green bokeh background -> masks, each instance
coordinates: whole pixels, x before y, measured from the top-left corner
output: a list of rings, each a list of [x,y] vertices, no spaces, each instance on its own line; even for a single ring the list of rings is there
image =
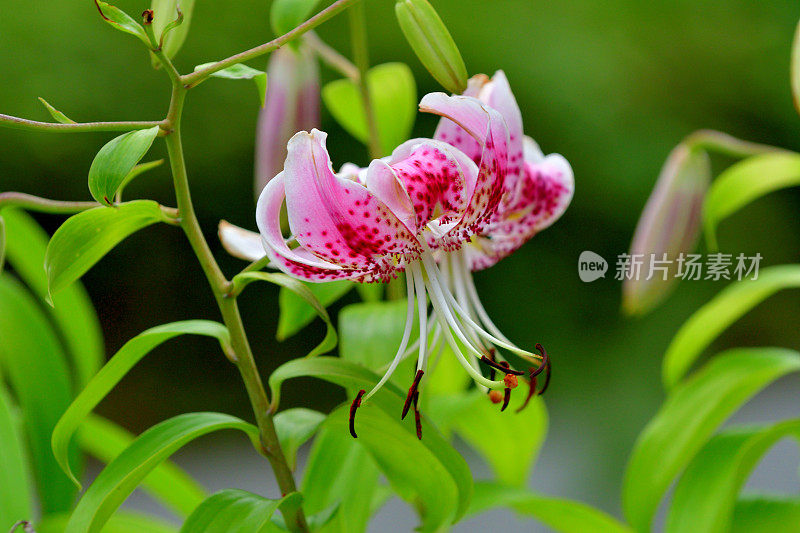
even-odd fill
[[[800,150],[800,121],[792,106],[788,75],[791,42],[800,7],[795,1],[650,1],[434,0],[459,46],[471,74],[505,69],[522,108],[526,130],[546,151],[564,154],[575,168],[576,196],[563,220],[494,268],[476,277],[488,313],[508,336],[525,347],[541,341],[554,356],[554,379],[546,396],[552,423],[542,468],[575,480],[567,493],[617,513],[622,468],[635,437],[663,399],[659,361],[675,329],[723,283],[685,282],[662,308],[644,319],[628,320],[619,315],[620,284],[612,278],[615,257],[627,249],[637,219],[667,153],[694,129],[710,127],[752,140]],[[35,98],[40,95],[75,120],[159,119],[165,113],[169,89],[163,73],[153,71],[138,41],[103,24],[90,0],[0,1],[0,112],[43,120],[49,117]],[[175,227],[151,227],[128,239],[84,278],[103,322],[109,354],[141,330],[164,322],[193,318],[218,318],[210,292],[185,240]],[[250,83],[211,80],[190,94],[184,119],[185,145],[196,210],[225,271],[231,275],[244,264],[225,255],[214,235],[220,219],[253,228],[252,157],[258,99]],[[164,346],[138,366],[100,408],[103,413],[136,431],[182,411],[218,410],[249,417],[249,406],[235,370],[210,341],[183,339]],[[0,190],[17,190],[59,199],[90,199],[85,178],[93,156],[111,134],[54,135],[0,129]],[[175,63],[183,71],[271,39],[265,0],[198,1],[190,34]],[[796,262],[800,241],[800,195],[791,190],[760,200],[721,225],[720,241],[725,252],[762,253],[763,265]],[[241,302],[259,364],[265,375],[285,360],[304,354],[324,335],[318,322],[282,345],[274,340],[277,309],[275,288],[252,286]],[[770,300],[740,322],[715,345],[800,345],[797,294],[782,294]],[[439,89],[402,40],[390,0],[368,1],[372,62],[405,61],[415,70],[421,94]],[[343,398],[335,388],[299,380],[285,395],[285,404],[330,408]],[[345,161],[366,162],[366,152],[324,114],[322,128],[330,133],[329,146],[336,166]],[[139,178],[127,190],[128,197],[148,196],[173,205],[169,172],[164,167]],[[606,256],[613,269],[606,278],[584,285],[577,276],[577,257],[585,249]],[[348,46],[346,19],[339,16],[318,30],[322,37],[346,53]],[[414,134],[429,137],[436,123],[431,117],[419,116]],[[134,15],[148,6],[140,0],[119,0],[118,5]],[[50,231],[57,227],[59,217],[39,217]],[[157,143],[151,155],[165,156],[164,143]],[[717,169],[730,162],[715,159]],[[263,69],[266,59],[251,64]]]

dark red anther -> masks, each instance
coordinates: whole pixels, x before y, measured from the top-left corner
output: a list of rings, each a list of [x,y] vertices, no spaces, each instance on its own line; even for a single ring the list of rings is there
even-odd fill
[[[539,342],[535,346],[536,350],[539,351],[542,357],[542,362],[540,366],[531,374],[531,377],[534,377],[540,374],[549,364],[549,359],[546,351],[543,346]]]
[[[537,381],[536,376],[532,376],[529,383],[529,390],[526,398],[523,403],[515,412],[519,413],[527,407],[532,397],[536,395]],[[535,369],[531,368],[531,375]]]
[[[544,384],[539,392],[539,396],[545,393],[549,384],[552,370],[551,369],[551,364],[550,360],[548,360],[546,366],[545,380]]]
[[[417,405],[418,403],[419,392],[417,390],[414,395],[414,401],[413,399],[415,417],[416,433],[419,440],[423,439],[422,438],[422,432],[421,415]]]
[[[424,372],[423,370],[418,370],[415,376],[413,383],[409,389],[407,397],[405,401],[401,416],[401,419],[404,419],[408,412],[415,397],[420,382],[423,376]]]
[[[353,438],[358,438],[355,429],[355,417],[357,409],[360,407],[362,398],[366,392],[364,389],[361,389],[352,403],[350,408],[349,419],[349,431]]]
[[[487,365],[494,369],[498,370],[507,374],[511,374],[521,376],[526,372],[510,369],[508,363],[504,361],[499,363],[496,362],[483,355],[480,360]]]
[[[501,412],[505,410],[508,406],[510,400],[511,394],[511,389],[509,388],[505,388],[504,391],[504,395],[503,404],[501,408]]]

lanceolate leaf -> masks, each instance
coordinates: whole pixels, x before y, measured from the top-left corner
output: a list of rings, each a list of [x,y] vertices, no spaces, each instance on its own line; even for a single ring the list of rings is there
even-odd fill
[[[101,531],[104,525],[121,504],[150,472],[176,451],[196,438],[209,433],[226,429],[236,429],[248,434],[255,447],[258,442],[258,429],[252,425],[232,416],[216,413],[189,413],[169,419],[151,428],[141,435],[123,452],[105,467],[81,498],[68,523],[65,533],[95,533]]]
[[[150,44],[149,39],[143,27],[132,18],[120,9],[101,0],[95,0],[95,4],[103,19],[113,27],[121,31],[128,33],[137,37],[149,48]]]
[[[297,377],[316,377],[339,385],[351,391],[356,391],[362,388],[369,390],[378,382],[380,376],[361,366],[338,358],[325,356],[314,359],[299,359],[288,362],[280,367],[270,376],[269,383],[274,404],[279,401],[280,387],[285,380]],[[429,422],[423,415],[423,438],[420,442],[434,454],[449,473],[458,488],[458,502],[453,520],[460,518],[466,511],[472,492],[472,477],[466,462]],[[361,425],[361,413],[364,407],[371,405],[379,407],[393,419],[401,413],[406,394],[388,382],[385,386],[360,408],[356,420],[356,427],[360,441],[362,431],[369,431],[369,427]],[[417,439],[413,417],[407,417],[402,423],[398,422],[396,427],[401,427],[415,440]],[[341,431],[347,432],[346,417]],[[370,450],[376,460],[380,463],[374,452]],[[381,424],[373,418],[373,423]]]
[[[51,105],[43,98],[39,97],[40,102],[44,105],[54,120],[60,123],[64,124],[75,123],[72,119],[68,118],[65,114],[55,108]]]
[[[623,507],[629,523],[639,531],[649,530],[652,519],[663,496],[672,481],[709,439],[713,433],[727,418],[756,393],[781,376],[800,370],[800,353],[778,348],[742,348],[728,351],[714,358],[688,380],[678,386],[672,391],[660,410],[641,433],[630,458],[623,485]]]
[[[697,455],[687,468],[676,487],[667,519],[666,531],[677,533],[690,530],[699,532],[722,533],[730,531],[737,495],[753,469],[765,453],[780,439],[792,435],[800,440],[800,420],[790,420],[770,426],[732,429],[715,436]]]
[[[50,435],[58,419],[67,407],[71,398],[71,388],[66,360],[61,347],[46,317],[33,297],[17,282],[6,273],[0,276],[0,367],[9,380],[21,410],[42,510],[46,513],[65,511],[70,508],[76,491],[67,478],[61,472],[48,446]],[[75,451],[64,448],[64,457]],[[77,461],[77,455],[73,453],[73,460]]]
[[[393,149],[409,138],[417,111],[417,98],[415,81],[410,69],[403,63],[387,63],[371,68],[367,74],[367,82],[380,140],[384,155],[389,155]],[[365,144],[369,142],[370,135],[363,103],[359,89],[353,81],[348,79],[341,79],[328,83],[322,90],[323,101],[339,124],[358,140]]]
[[[277,340],[284,340],[295,334],[311,322],[319,314],[314,306],[296,292],[285,288],[280,289],[279,298],[280,315],[277,330]],[[327,308],[349,292],[355,284],[347,280],[322,283],[309,283],[301,282],[316,298],[323,308]]]
[[[16,409],[6,391],[3,382],[0,378],[0,531],[7,531],[18,520],[31,518],[32,514],[32,489],[28,475],[24,451],[23,436],[21,432],[22,425],[18,423]]]
[[[166,461],[156,467],[142,482],[142,488],[158,501],[162,502],[181,516],[187,516],[207,497],[204,489],[185,472],[172,462]],[[81,449],[105,463],[109,463],[127,448],[135,440],[135,436],[107,419],[94,415],[89,415],[78,430],[78,438]]]
[[[126,374],[134,365],[157,346],[174,337],[184,334],[202,335],[217,338],[225,352],[229,351],[229,334],[224,326],[216,322],[197,320],[166,324],[149,329],[127,342],[85,387],[64,413],[52,433],[52,452],[60,467],[67,473],[76,485],[81,485],[70,469],[67,452],[72,436],[93,409]]]
[[[80,277],[107,253],[132,233],[157,222],[167,220],[160,207],[156,202],[145,200],[136,200],[114,207],[98,207],[75,215],[66,220],[53,236],[48,246],[45,261],[50,297]]]
[[[111,206],[115,195],[119,187],[150,148],[160,129],[157,125],[152,128],[132,131],[115,138],[102,147],[95,157],[90,167],[88,181],[90,191],[94,199],[100,203]]]
[[[703,213],[707,244],[712,249],[717,249],[716,229],[720,222],[749,203],[767,194],[788,187],[800,185],[800,154],[788,152],[777,152],[752,157],[735,164],[719,175],[712,185],[705,200]]]
[[[319,317],[325,322],[327,327],[326,334],[321,343],[305,356],[310,358],[328,352],[333,349],[338,341],[336,331],[325,308],[305,284],[282,273],[247,272],[236,275],[232,280],[236,291],[241,291],[245,286],[254,281],[266,281],[278,285],[295,293],[313,308]]]
[[[560,533],[633,533],[630,528],[616,519],[599,510],[582,503],[538,494],[522,488],[512,487],[490,482],[478,482],[475,486],[475,496],[470,507],[470,514],[477,514],[496,507],[510,507],[520,514],[534,517],[543,524]]]
[[[160,519],[140,513],[125,511],[119,511],[106,524],[103,533],[176,533],[178,528]],[[49,515],[36,524],[36,533],[63,533],[69,520],[69,514]]]
[[[677,384],[700,355],[725,329],[753,308],[779,290],[800,287],[800,265],[781,265],[767,268],[761,271],[757,280],[744,280],[731,284],[692,315],[683,325],[674,337],[664,356],[662,372],[665,386],[670,389]]]
[[[335,517],[333,531],[344,533],[356,533],[366,531],[368,522],[372,512],[371,503],[378,488],[379,471],[376,464],[364,447],[355,440],[335,422],[325,423],[314,441],[305,470],[302,487],[305,503],[304,507],[308,514],[319,513],[338,504],[340,509]]]
[[[498,480],[512,486],[525,486],[530,476],[533,465],[547,432],[547,412],[541,398],[532,399],[527,407],[519,413],[514,412],[521,406],[527,393],[526,385],[520,381],[519,389],[515,390],[507,411],[501,412],[498,405],[492,404],[483,392],[475,392],[464,416],[458,417],[455,427],[456,432],[483,456],[491,466]]]
[[[274,529],[270,518],[279,508],[287,506],[299,506],[302,501],[301,493],[295,492],[289,494],[280,500],[271,500],[243,490],[235,489],[226,489],[213,495],[200,504],[182,526],[181,533],[265,533]]]
[[[737,500],[730,533],[772,533],[794,531],[800,523],[800,498],[774,495],[755,496],[749,495]]]
[[[54,307],[46,306],[71,356],[76,383],[81,387],[93,376],[102,365],[105,359],[105,350],[99,321],[88,295],[79,282],[66,287],[53,297]],[[44,268],[45,254],[48,243],[48,236],[35,220],[21,210],[3,209],[2,214],[6,221],[8,239],[7,246],[8,260],[16,273],[41,300],[45,300],[48,294],[47,277]]]
[[[273,419],[282,449],[291,469],[296,468],[296,457],[298,449],[314,435],[325,418],[325,414],[307,408],[294,408],[278,413]]]

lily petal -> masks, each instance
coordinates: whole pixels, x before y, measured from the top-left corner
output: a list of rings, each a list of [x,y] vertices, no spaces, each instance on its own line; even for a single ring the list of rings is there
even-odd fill
[[[223,220],[219,222],[218,232],[219,238],[224,248],[230,255],[244,260],[255,261],[263,258],[266,254],[260,234],[256,232],[250,231]]]
[[[287,213],[291,230],[300,245],[321,259],[345,268],[369,270],[382,267],[395,256],[419,249],[418,241],[384,203],[358,182],[337,177],[333,172],[325,143],[327,134],[313,129],[310,134],[306,132],[297,133],[289,142],[284,174]]]

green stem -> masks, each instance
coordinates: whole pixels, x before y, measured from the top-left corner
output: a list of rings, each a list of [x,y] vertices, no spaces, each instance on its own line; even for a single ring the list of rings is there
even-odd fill
[[[246,335],[236,299],[229,297],[230,284],[221,271],[204,237],[198,222],[191,199],[181,137],[181,117],[187,90],[178,82],[174,82],[167,122],[169,134],[165,138],[171,165],[181,226],[187,237],[209,282],[226,326],[230,333],[235,363],[244,382],[260,433],[261,452],[270,462],[279,487],[284,495],[296,491],[296,484],[280,445],[273,419],[273,414]],[[284,516],[287,525],[297,531],[309,531],[303,513],[300,509]]]
[[[89,201],[85,202],[77,201],[60,201],[47,199],[19,192],[5,192],[0,194],[0,208],[5,207],[18,207],[26,210],[51,214],[73,214],[100,206],[100,203]]]
[[[768,145],[741,140],[725,133],[713,130],[700,130],[693,133],[687,137],[685,142],[692,148],[698,148],[737,158],[744,158],[756,155],[785,151],[784,149]]]
[[[356,82],[360,79],[360,73],[357,67],[347,58],[322,40],[313,30],[304,37],[304,42],[311,48],[324,63],[344,76]]]
[[[163,121],[143,121],[109,122],[71,123],[66,124],[35,121],[20,118],[3,114],[0,114],[0,126],[16,129],[33,131],[60,132],[90,132],[129,131],[141,129],[146,129],[162,125]]]
[[[352,50],[355,64],[359,71],[358,85],[362,97],[369,134],[369,141],[368,146],[370,158],[375,159],[379,158],[383,155],[377,126],[368,86],[367,74],[369,69],[368,45],[366,27],[366,16],[363,4],[356,4],[350,11],[350,25]]]
[[[201,70],[182,76],[181,81],[185,88],[194,87],[215,73],[236,64],[259,57],[273,51],[281,46],[311,30],[360,0],[338,0],[322,11],[321,11],[289,32],[271,41],[217,62]]]

